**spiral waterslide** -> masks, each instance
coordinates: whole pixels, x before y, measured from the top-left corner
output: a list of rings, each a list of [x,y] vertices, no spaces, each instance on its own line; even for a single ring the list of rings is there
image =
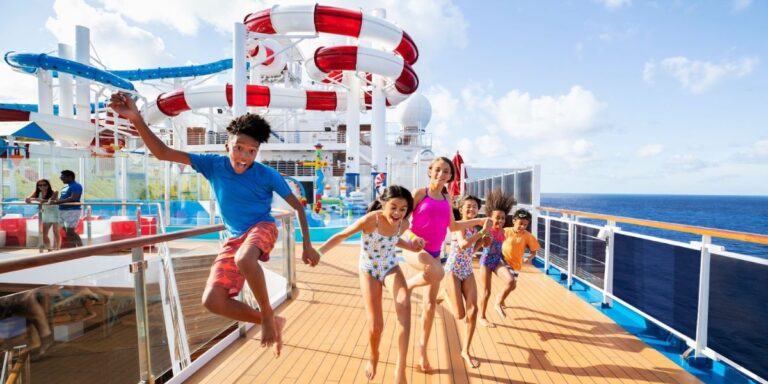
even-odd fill
[[[388,78],[385,90],[388,105],[395,105],[404,100],[418,88],[418,77],[411,67],[418,57],[418,50],[410,36],[399,27],[384,19],[357,11],[319,5],[299,6],[277,6],[246,16],[244,23],[248,31],[269,35],[285,35],[293,33],[325,33],[358,38],[388,48],[391,52],[356,46],[340,46],[319,48],[305,64],[309,77],[320,82],[342,71],[370,72]],[[246,85],[246,105],[251,107],[290,108],[325,111],[341,111],[346,109],[346,92],[296,89],[261,85]],[[217,85],[185,88],[159,95],[155,103],[150,104],[144,112],[147,123],[155,123],[164,118],[176,116],[191,109],[232,106],[232,85]]]

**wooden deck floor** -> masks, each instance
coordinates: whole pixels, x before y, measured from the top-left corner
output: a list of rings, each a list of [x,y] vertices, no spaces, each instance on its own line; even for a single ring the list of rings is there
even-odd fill
[[[482,363],[478,369],[467,368],[459,355],[464,322],[455,320],[445,307],[438,308],[429,347],[430,361],[436,369],[430,374],[421,373],[417,367],[418,318],[423,290],[416,290],[413,295],[413,312],[408,370],[410,383],[674,383],[694,383],[699,381],[659,353],[625,331],[600,312],[534,268],[526,265],[517,288],[506,301],[511,308],[503,321],[489,308],[489,319],[498,324],[496,328],[478,327],[472,350]],[[187,383],[366,383],[364,369],[368,353],[367,330],[357,271],[358,246],[344,245],[326,255],[318,267],[310,268],[299,263],[297,296],[276,311],[289,319],[284,334],[285,345],[282,356],[277,359],[259,346],[257,326],[243,339],[239,340],[190,378]],[[396,353],[395,315],[391,296],[384,295],[385,324],[378,373],[373,383],[392,383]],[[501,288],[493,285],[494,296]],[[407,276],[414,271],[404,267]]]

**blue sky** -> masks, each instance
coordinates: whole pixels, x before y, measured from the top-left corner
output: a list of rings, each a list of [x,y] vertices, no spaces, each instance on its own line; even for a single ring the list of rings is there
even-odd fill
[[[415,67],[421,79],[420,91],[432,102],[433,116],[428,131],[433,132],[435,153],[451,156],[458,148],[470,163],[485,166],[543,165],[542,191],[546,192],[717,194],[768,195],[768,25],[768,1],[640,1],[636,0],[568,1],[478,1],[419,0],[350,1],[324,1],[323,4],[370,9],[375,6],[387,7],[389,17],[413,36],[423,54]],[[0,51],[48,52],[55,49],[57,41],[72,41],[76,22],[91,27],[93,45],[104,63],[115,69],[204,63],[230,56],[230,31],[232,22],[272,4],[264,1],[230,1],[227,8],[215,1],[77,0],[2,2],[3,23],[0,27]],[[0,73],[0,101],[35,102],[35,82],[31,77],[15,74],[3,64]]]

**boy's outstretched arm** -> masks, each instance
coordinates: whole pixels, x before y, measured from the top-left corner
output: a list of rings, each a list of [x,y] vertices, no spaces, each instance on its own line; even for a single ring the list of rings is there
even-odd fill
[[[297,212],[298,217],[303,240],[303,245],[302,260],[304,263],[314,267],[318,264],[320,257],[317,251],[312,246],[306,216],[303,206],[294,194],[290,194],[283,199]]]
[[[109,106],[115,112],[129,120],[134,126],[148,149],[157,159],[175,162],[189,165],[191,164],[188,153],[171,148],[164,143],[152,132],[143,119],[133,99],[127,94],[123,92],[118,92],[111,95]]]

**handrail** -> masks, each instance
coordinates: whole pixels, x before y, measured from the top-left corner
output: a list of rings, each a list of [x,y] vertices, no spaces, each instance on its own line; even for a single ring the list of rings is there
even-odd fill
[[[719,229],[689,225],[664,222],[642,219],[629,218],[625,217],[563,209],[544,207],[536,207],[540,211],[560,213],[582,217],[633,224],[655,228],[695,234],[727,239],[736,240],[759,244],[768,245],[768,235]]]
[[[0,261],[0,273],[4,273],[66,261],[84,258],[99,254],[108,253],[130,248],[139,248],[157,243],[170,241],[224,230],[224,224],[212,225],[169,233],[152,235],[141,237],[115,241],[107,243],[63,250],[51,252],[43,255],[37,255],[18,259],[4,260]]]

